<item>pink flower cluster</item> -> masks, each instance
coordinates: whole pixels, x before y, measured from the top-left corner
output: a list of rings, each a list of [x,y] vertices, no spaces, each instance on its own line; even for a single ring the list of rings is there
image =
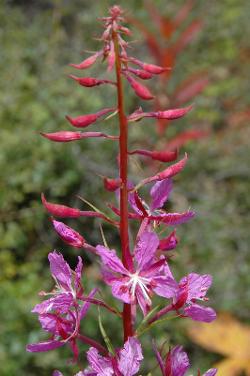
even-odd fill
[[[213,309],[199,303],[207,301],[206,295],[213,278],[208,274],[202,275],[193,272],[176,281],[170,269],[169,260],[178,244],[175,228],[168,232],[169,227],[175,227],[190,220],[196,214],[190,210],[179,213],[168,212],[163,208],[173,189],[172,178],[181,172],[186,165],[187,155],[170,166],[163,168],[158,163],[167,163],[177,160],[178,151],[152,151],[141,149],[127,151],[127,122],[137,122],[147,117],[152,118],[173,120],[182,117],[191,110],[192,106],[176,109],[170,109],[154,112],[143,112],[142,108],[124,116],[122,83],[121,76],[125,79],[134,91],[136,95],[145,100],[154,99],[149,89],[137,79],[146,80],[164,72],[169,68],[145,63],[127,54],[128,43],[124,39],[124,35],[129,36],[131,31],[122,25],[123,19],[120,7],[115,6],[110,9],[109,17],[102,18],[105,30],[102,36],[103,48],[79,64],[71,64],[75,69],[84,70],[91,67],[100,57],[107,61],[108,71],[116,70],[116,81],[86,77],[69,76],[82,86],[89,87],[110,84],[117,89],[118,102],[117,107],[103,109],[93,114],[83,115],[75,117],[65,116],[72,127],[85,128],[96,123],[108,114],[119,114],[120,136],[114,136],[99,132],[81,132],[61,131],[53,133],[41,133],[47,139],[57,142],[67,142],[92,137],[101,137],[119,142],[119,177],[111,178],[103,177],[104,187],[113,194],[119,205],[110,202],[107,207],[112,210],[107,214],[92,205],[93,210],[89,211],[49,202],[42,194],[42,203],[49,214],[55,231],[63,241],[70,246],[92,252],[101,263],[103,281],[110,287],[113,297],[123,303],[124,307],[123,311],[118,311],[97,296],[99,291],[95,289],[86,293],[82,283],[83,265],[82,259],[79,255],[76,269],[72,270],[61,254],[56,251],[49,254],[51,274],[55,282],[55,288],[49,293],[42,292],[39,294],[48,298],[35,306],[32,312],[37,314],[42,327],[50,336],[47,341],[28,345],[27,350],[31,352],[44,352],[68,345],[74,354],[74,360],[78,359],[81,342],[91,346],[87,353],[88,368],[79,372],[75,376],[132,376],[138,374],[143,357],[139,339],[140,331],[135,326],[139,306],[144,317],[144,323],[147,328],[164,316],[172,313],[198,321],[211,322],[217,317]],[[108,348],[82,333],[90,305],[102,307],[123,320],[124,342],[120,349]],[[66,218],[79,218],[83,216],[100,218],[119,230],[121,239],[121,252],[109,248],[107,244],[91,245],[79,232],[53,217]],[[175,346],[169,351],[165,363],[155,345],[154,350],[163,376],[184,376],[189,367],[189,360],[181,346]],[[127,163],[131,153],[149,157],[156,162],[157,172],[151,176],[143,179],[136,185],[127,179]],[[135,221],[137,228],[133,250],[131,250],[128,234],[128,227],[130,221]],[[147,319],[147,315],[153,308],[153,300],[155,295],[163,298],[162,307]],[[139,189],[153,183],[149,193],[151,200],[149,204],[139,195]],[[212,376],[216,374],[216,369],[210,369],[203,376]],[[55,371],[54,376],[62,375],[59,371]],[[138,66],[135,70],[130,64]]]

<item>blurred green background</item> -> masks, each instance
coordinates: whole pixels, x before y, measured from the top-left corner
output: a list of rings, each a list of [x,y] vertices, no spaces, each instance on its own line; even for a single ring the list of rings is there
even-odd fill
[[[71,129],[64,118],[67,113],[73,116],[95,111],[115,103],[114,90],[101,88],[87,90],[77,86],[66,76],[73,72],[67,64],[80,62],[86,56],[82,50],[95,50],[99,45],[95,38],[102,32],[96,18],[105,15],[112,1],[60,0],[12,0],[0,2],[0,39],[1,43],[0,62],[0,117],[1,127],[0,150],[0,284],[0,352],[1,376],[49,375],[57,368],[72,376],[74,368],[65,360],[71,356],[68,349],[61,349],[45,354],[30,354],[25,352],[25,344],[44,338],[35,315],[29,312],[39,300],[37,293],[41,290],[49,290],[52,286],[47,259],[48,252],[54,248],[60,249],[73,267],[78,253],[61,243],[53,232],[40,200],[40,193],[45,192],[49,201],[84,207],[76,197],[78,193],[102,209],[112,196],[104,191],[98,173],[116,177],[116,147],[111,141],[85,140],[79,143],[55,144],[40,137],[39,132]],[[193,18],[203,20],[203,27],[192,42],[179,54],[166,91],[170,94],[179,83],[193,73],[202,70],[208,72],[210,83],[195,99],[195,108],[185,119],[171,123],[166,135],[158,136],[153,121],[131,125],[131,143],[136,146],[138,140],[163,145],[165,140],[194,125],[210,132],[208,137],[190,142],[182,148],[181,153],[187,151],[190,157],[187,168],[177,177],[170,205],[171,210],[184,210],[190,206],[197,211],[197,217],[189,223],[178,228],[178,235],[181,240],[172,265],[176,278],[191,271],[213,274],[214,284],[210,293],[211,305],[219,311],[228,311],[244,322],[249,322],[250,299],[249,247],[250,239],[249,151],[250,89],[249,71],[250,53],[250,4],[248,0],[196,1],[187,23]],[[183,343],[190,355],[194,369],[205,370],[220,357],[215,354],[209,354],[191,343],[187,336],[183,320],[173,320],[153,331],[159,343],[169,339],[171,344]],[[142,0],[118,1],[125,8],[130,16],[139,19],[160,39],[159,33]],[[96,244],[101,241],[98,219],[66,222],[80,231],[89,242]],[[150,62],[155,62],[145,43],[144,35],[133,26],[133,55]],[[173,17],[184,2],[159,0],[153,2],[162,15]],[[87,290],[98,283],[98,269],[87,256],[83,255],[87,265],[85,282]],[[88,334],[100,337],[95,309],[91,309],[91,314],[83,327]],[[119,344],[120,338],[116,335],[120,324],[109,320],[109,316],[103,313],[103,320],[107,333]],[[151,338],[146,335],[143,341],[148,353],[143,374],[155,366],[155,361],[150,354]],[[140,103],[128,87],[126,101],[127,111],[133,111]],[[115,247],[119,241],[116,231],[104,224],[104,230],[110,244]],[[143,175],[142,162],[132,159],[131,176]],[[98,63],[92,70],[93,76],[104,75],[106,67]],[[117,133],[117,121],[113,119],[101,128]],[[161,40],[165,49],[169,42]],[[85,364],[83,353],[80,360]],[[143,106],[150,109],[150,103]]]

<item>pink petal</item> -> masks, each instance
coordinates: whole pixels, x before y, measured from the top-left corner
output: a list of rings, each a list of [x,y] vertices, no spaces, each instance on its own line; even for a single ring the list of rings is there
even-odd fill
[[[126,275],[128,274],[128,273],[127,269],[123,266],[122,261],[117,257],[116,252],[115,250],[111,250],[101,245],[97,245],[96,250],[97,250],[97,254],[101,257],[103,265],[107,267],[114,272],[119,273]]]
[[[66,343],[63,341],[50,340],[52,341],[43,342],[32,344],[27,345],[26,350],[29,352],[44,352],[52,350],[60,347],[64,345]]]
[[[69,309],[73,302],[73,299],[72,294],[63,293],[58,295],[57,295],[38,304],[33,308],[32,312],[42,314],[56,310],[60,311],[62,313],[66,313]]]
[[[101,356],[95,348],[92,347],[88,350],[87,355],[87,359],[91,368],[91,370],[95,371],[93,375],[108,376],[112,376],[113,374],[113,368],[110,359],[104,358],[106,357]]]
[[[138,267],[140,271],[145,269],[149,267],[152,263],[154,259],[157,248],[158,248],[159,242],[158,236],[153,232],[145,232],[140,236],[139,240],[136,245],[134,252],[136,261],[137,261]]]
[[[185,308],[184,310],[184,314],[189,317],[193,320],[198,321],[210,323],[216,319],[216,313],[212,308],[208,307],[201,306],[197,304],[191,304],[191,305]]]
[[[209,369],[208,372],[207,370],[203,376],[215,376],[216,375],[218,370],[214,368],[211,368],[213,369]]]
[[[157,182],[153,186],[150,191],[150,195],[152,199],[150,210],[152,211],[156,209],[162,208],[162,207],[168,199],[173,187],[172,180],[170,179],[165,179],[165,180]]]
[[[187,276],[182,278],[179,284],[180,288],[184,287],[184,289],[187,284],[188,288],[188,299],[186,300],[190,301],[193,299],[198,299],[203,300],[203,299],[206,295],[207,291],[210,287],[212,283],[212,276],[208,274],[200,275],[196,273],[191,273]]]
[[[127,341],[125,343],[123,348],[120,352],[119,354],[118,367],[120,371],[123,376],[134,376],[139,370],[141,362],[143,359],[142,351],[140,343],[137,339],[133,337],[129,337]]]
[[[183,376],[187,373],[186,372],[190,367],[189,359],[188,358],[187,353],[183,351],[183,347],[181,346],[176,346],[171,350],[169,355],[170,361],[168,365],[170,369],[166,368],[166,372],[167,376],[168,374],[172,376]]]
[[[169,213],[163,214],[158,217],[158,220],[165,224],[169,226],[173,226],[185,223],[186,222],[193,218],[195,216],[195,212],[189,211],[181,213]],[[151,218],[157,220],[157,216],[151,216]]]
[[[66,262],[61,254],[54,251],[53,253],[49,253],[48,257],[50,264],[50,268],[52,276],[56,279],[61,286],[67,290],[71,290],[71,276],[72,278],[71,270],[67,262]]]

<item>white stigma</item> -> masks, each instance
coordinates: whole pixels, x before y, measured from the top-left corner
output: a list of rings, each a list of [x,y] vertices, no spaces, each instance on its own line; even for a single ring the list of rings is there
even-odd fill
[[[130,291],[133,298],[135,298],[136,286],[140,287],[140,289],[145,299],[150,305],[151,301],[151,300],[148,294],[149,293],[149,289],[147,286],[147,285],[150,281],[150,279],[143,277],[138,274],[138,272],[129,275],[130,279],[128,283],[128,286],[131,286]]]

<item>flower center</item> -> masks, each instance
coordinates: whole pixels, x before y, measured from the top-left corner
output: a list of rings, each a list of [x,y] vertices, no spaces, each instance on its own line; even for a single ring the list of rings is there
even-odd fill
[[[128,283],[128,286],[130,286],[130,291],[133,298],[135,298],[135,294],[137,286],[141,288],[140,289],[146,301],[147,300],[150,304],[151,302],[150,298],[148,294],[150,290],[149,289],[146,285],[150,283],[150,279],[140,276],[138,272],[129,275],[130,279]]]

